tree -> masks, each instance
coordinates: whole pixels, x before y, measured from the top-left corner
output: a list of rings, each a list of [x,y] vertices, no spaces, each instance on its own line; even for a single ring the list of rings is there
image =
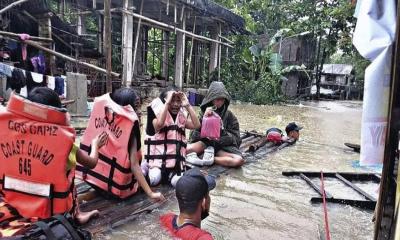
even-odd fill
[[[318,39],[319,44],[316,53],[314,64],[316,67],[317,84],[320,79],[320,70],[325,62],[337,51],[341,51],[349,55],[354,54],[351,39],[351,35],[355,25],[355,20],[352,16],[355,7],[347,0],[333,0],[329,1],[323,0],[237,0],[217,0],[217,2],[230,9],[237,14],[241,15],[246,20],[246,28],[256,35],[265,34],[270,37],[280,29],[290,29],[289,35],[305,32],[311,32],[314,39]],[[235,69],[241,69],[245,66],[248,66],[249,52],[243,49],[243,38],[235,38],[241,40],[240,43],[236,41],[236,46],[241,43],[241,47],[234,53],[241,55],[243,61],[237,60],[244,66]],[[247,47],[252,46],[256,41],[255,36],[247,36]],[[246,71],[253,72],[255,68],[250,68]],[[259,73],[252,73],[255,76]],[[247,75],[244,71],[242,74]]]

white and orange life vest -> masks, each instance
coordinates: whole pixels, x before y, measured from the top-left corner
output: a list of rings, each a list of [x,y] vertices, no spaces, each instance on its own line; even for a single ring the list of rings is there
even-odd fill
[[[150,168],[155,167],[161,168],[176,169],[179,175],[183,168],[186,154],[187,141],[185,135],[185,125],[187,120],[187,116],[183,110],[180,110],[174,122],[174,120],[169,112],[168,112],[163,126],[160,131],[151,136],[146,135],[145,140],[145,154],[144,158],[148,161]],[[150,105],[150,106],[156,116],[160,114],[164,107],[164,104],[160,98],[155,98]]]
[[[131,164],[128,151],[130,138],[133,127],[138,118],[135,112],[131,106],[120,106],[111,99],[109,94],[104,95],[96,98],[94,104],[92,112],[85,132],[81,141],[80,148],[89,154],[91,149],[91,143],[94,138],[103,132],[108,132],[108,142],[99,151],[99,159],[95,169],[89,169],[78,165],[77,170],[81,172],[76,174],[89,184],[108,192],[120,198],[126,198],[137,192],[138,185],[131,170]]]
[[[55,214],[61,214],[73,211],[73,187],[74,169],[67,171],[67,160],[75,139],[75,132],[69,123],[69,114],[63,109],[59,109],[32,102],[16,94],[12,94],[6,108],[0,107],[0,190],[4,196],[4,200],[18,211],[20,215],[27,218],[32,217],[47,218]]]

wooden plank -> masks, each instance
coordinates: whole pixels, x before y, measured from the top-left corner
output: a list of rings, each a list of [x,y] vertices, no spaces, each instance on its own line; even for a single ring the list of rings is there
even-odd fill
[[[352,183],[342,176],[340,174],[336,173],[336,178],[337,178],[345,184],[353,189],[360,194],[364,196],[367,200],[374,201],[376,202],[376,199],[372,196],[361,189],[357,186]]]
[[[331,203],[335,203],[344,204],[356,207],[359,207],[364,209],[373,210],[375,209],[376,202],[375,201],[363,200],[343,199],[339,198],[326,198],[326,201]],[[310,199],[312,203],[322,203],[323,201],[322,197],[314,197]]]
[[[309,184],[321,197],[323,195],[321,189],[313,182],[306,176],[302,173],[299,174],[300,178],[301,178]],[[329,193],[325,191],[326,198],[332,198],[332,197]]]
[[[377,181],[379,175],[378,175],[374,173],[362,173],[342,172],[324,172],[324,176],[333,178],[337,177],[335,175],[338,173],[344,177],[349,180],[368,181]],[[320,176],[320,172],[308,171],[285,171],[281,173],[285,176],[299,176],[300,174],[304,174],[305,176],[313,178],[318,177]]]

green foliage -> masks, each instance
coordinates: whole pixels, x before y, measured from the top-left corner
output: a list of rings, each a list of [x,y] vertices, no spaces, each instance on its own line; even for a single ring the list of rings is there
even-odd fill
[[[233,98],[245,102],[251,102],[255,104],[260,104],[277,103],[283,99],[281,92],[281,64],[280,56],[277,56],[270,51],[270,49],[260,49],[256,46],[251,44],[255,43],[245,36],[237,36],[236,43],[236,50],[231,57],[231,60],[224,63],[221,69],[221,76],[228,90],[232,95]],[[214,72],[211,77],[212,78],[218,72]]]
[[[320,38],[320,53],[315,55],[315,62],[308,67],[313,67],[327,62],[330,56],[339,51],[358,59],[353,50],[351,36],[355,26],[355,20],[352,16],[354,12],[354,7],[349,0],[226,0],[215,0],[220,4],[240,15],[245,19],[247,29],[256,35],[265,34],[270,38],[276,33],[282,34],[274,42],[278,42],[280,38],[308,32],[314,41]],[[280,85],[281,74],[285,72],[282,68],[280,55],[272,53],[271,49],[258,49],[252,46],[257,44],[256,37],[252,36],[235,37],[235,47],[231,61],[223,65],[221,74],[234,96],[241,100],[257,103],[271,103],[281,100]],[[360,66],[357,71],[363,72],[361,59]]]

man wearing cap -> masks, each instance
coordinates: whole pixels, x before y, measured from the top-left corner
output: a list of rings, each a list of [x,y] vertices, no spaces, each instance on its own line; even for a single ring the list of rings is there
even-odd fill
[[[278,149],[281,149],[289,145],[291,145],[295,143],[299,138],[300,133],[299,132],[302,128],[303,127],[297,125],[295,122],[291,122],[285,127],[286,136],[283,135],[281,130],[277,128],[271,128],[267,130],[266,134],[266,138],[268,142],[272,142],[275,145],[280,145]]]
[[[212,176],[205,175],[197,168],[186,171],[185,173],[178,181],[175,189],[180,211],[179,216],[172,213],[165,214],[159,218],[163,227],[167,229],[172,236],[183,240],[209,240],[213,239],[211,234],[201,229],[201,220],[208,216],[210,205],[210,201],[209,191],[215,188],[216,184],[215,180]]]

